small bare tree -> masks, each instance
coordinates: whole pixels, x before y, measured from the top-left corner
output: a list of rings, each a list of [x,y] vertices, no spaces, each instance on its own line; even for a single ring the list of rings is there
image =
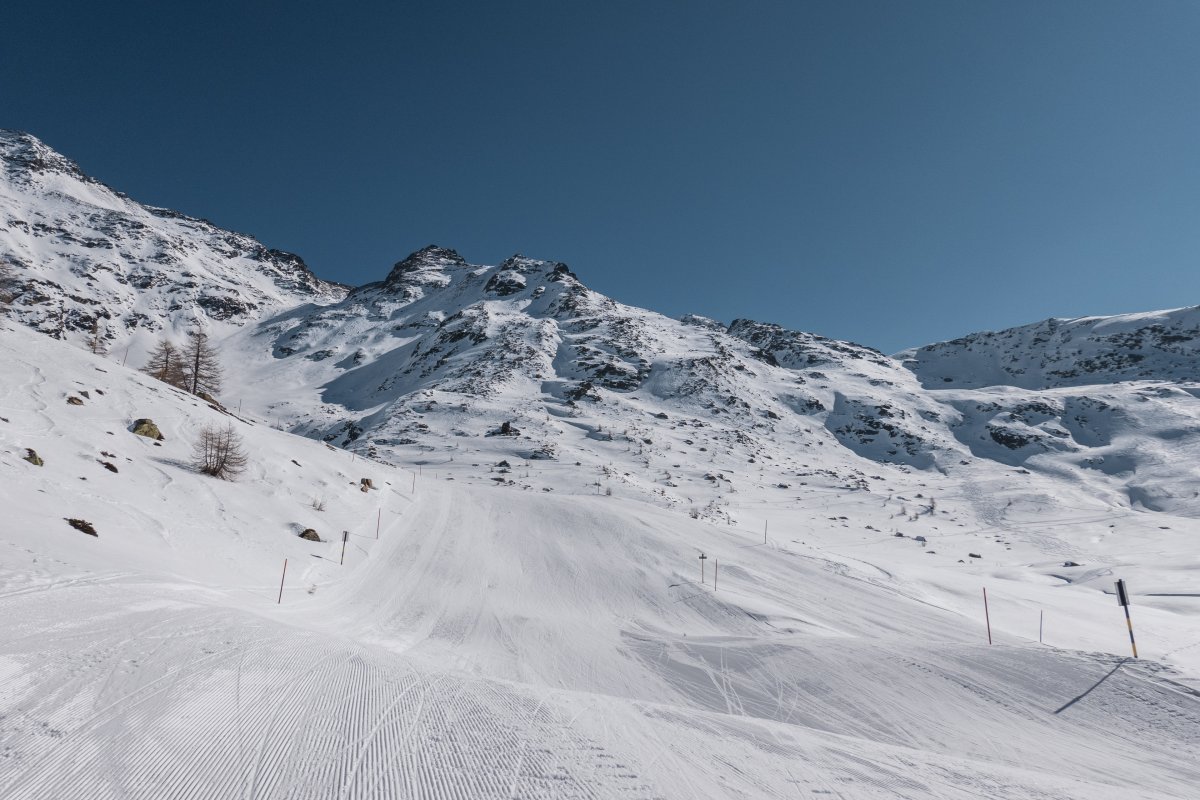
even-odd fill
[[[205,426],[201,431],[200,436],[193,448],[193,465],[200,473],[227,480],[234,480],[244,471],[248,463],[248,456],[243,447],[242,439],[231,424],[227,423],[223,428],[215,425]]]
[[[186,390],[190,385],[188,378],[184,370],[183,355],[173,343],[164,337],[159,340],[142,371],[158,380]]]
[[[93,354],[102,355],[107,354],[107,344],[105,338],[105,333],[101,328],[99,318],[96,318],[93,322],[90,334],[87,343],[90,350]]]

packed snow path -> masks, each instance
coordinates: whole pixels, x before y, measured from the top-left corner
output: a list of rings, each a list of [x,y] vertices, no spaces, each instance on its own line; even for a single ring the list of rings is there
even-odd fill
[[[272,587],[264,581],[256,608],[243,589],[223,592],[122,575],[12,591],[0,599],[1,795],[7,798],[774,797],[1187,797],[1200,780],[1200,703],[1192,691],[1159,674],[1154,664],[1006,642],[989,649],[964,619],[779,550],[748,547],[717,592],[671,569],[691,567],[693,544],[721,551],[720,531],[659,527],[671,519],[603,509],[604,499],[531,497],[431,485],[348,566],[346,578],[310,594],[294,587],[276,611]]]

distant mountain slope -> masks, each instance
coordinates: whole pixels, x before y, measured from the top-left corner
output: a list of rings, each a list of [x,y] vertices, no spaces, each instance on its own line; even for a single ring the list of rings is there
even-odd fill
[[[13,312],[25,324],[58,336],[88,331],[97,323],[109,341],[123,340],[130,331],[154,331],[199,317],[235,325],[303,303],[326,303],[342,297],[345,288],[317,278],[297,255],[267,248],[251,237],[221,229],[208,222],[171,211],[142,205],[84,174],[77,165],[29,134],[0,129],[0,256],[15,267],[19,278]]]
[[[1053,319],[997,332],[975,333],[961,338],[905,351],[896,355],[929,388],[976,388],[1000,384],[1035,389],[1141,380],[1200,381],[1200,306],[1163,311],[1072,319]]]
[[[231,341],[248,362],[269,350],[275,358],[255,369],[265,386],[293,386],[284,398],[253,397],[293,430],[380,458],[428,460],[481,448],[495,461],[515,458],[579,462],[666,501],[719,513],[721,490],[732,481],[784,486],[814,460],[845,484],[862,485],[871,464],[924,468],[958,463],[970,453],[937,421],[945,410],[897,363],[870,349],[742,320],[730,328],[694,317],[681,321],[618,302],[586,287],[565,264],[514,256],[495,266],[472,265],[452,250],[431,245],[400,261],[384,281],[355,289],[340,303],[286,313],[239,332]]]

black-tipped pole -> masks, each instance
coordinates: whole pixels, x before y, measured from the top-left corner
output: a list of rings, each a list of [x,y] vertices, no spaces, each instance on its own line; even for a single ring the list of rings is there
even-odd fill
[[[1130,604],[1126,586],[1123,579],[1119,579],[1116,583],[1116,587],[1119,603],[1123,607],[1127,623],[1131,645],[1133,657],[1138,658],[1136,646],[1129,608]]]

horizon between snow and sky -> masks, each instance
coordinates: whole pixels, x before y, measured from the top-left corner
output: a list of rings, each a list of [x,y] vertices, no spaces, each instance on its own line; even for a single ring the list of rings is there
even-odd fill
[[[497,263],[514,252],[567,262],[588,285],[619,300],[675,316],[748,317],[872,345],[886,351],[1046,318],[1139,311],[1200,303],[1200,106],[1193,91],[1200,74],[1200,5],[1178,2],[947,2],[754,3],[680,2],[362,3],[347,8],[320,3],[93,4],[49,1],[9,8],[0,58],[0,126],[30,131],[101,179],[138,200],[206,218],[302,256],[321,277],[356,284],[381,279],[396,260],[429,242],[456,248],[472,263]]]

